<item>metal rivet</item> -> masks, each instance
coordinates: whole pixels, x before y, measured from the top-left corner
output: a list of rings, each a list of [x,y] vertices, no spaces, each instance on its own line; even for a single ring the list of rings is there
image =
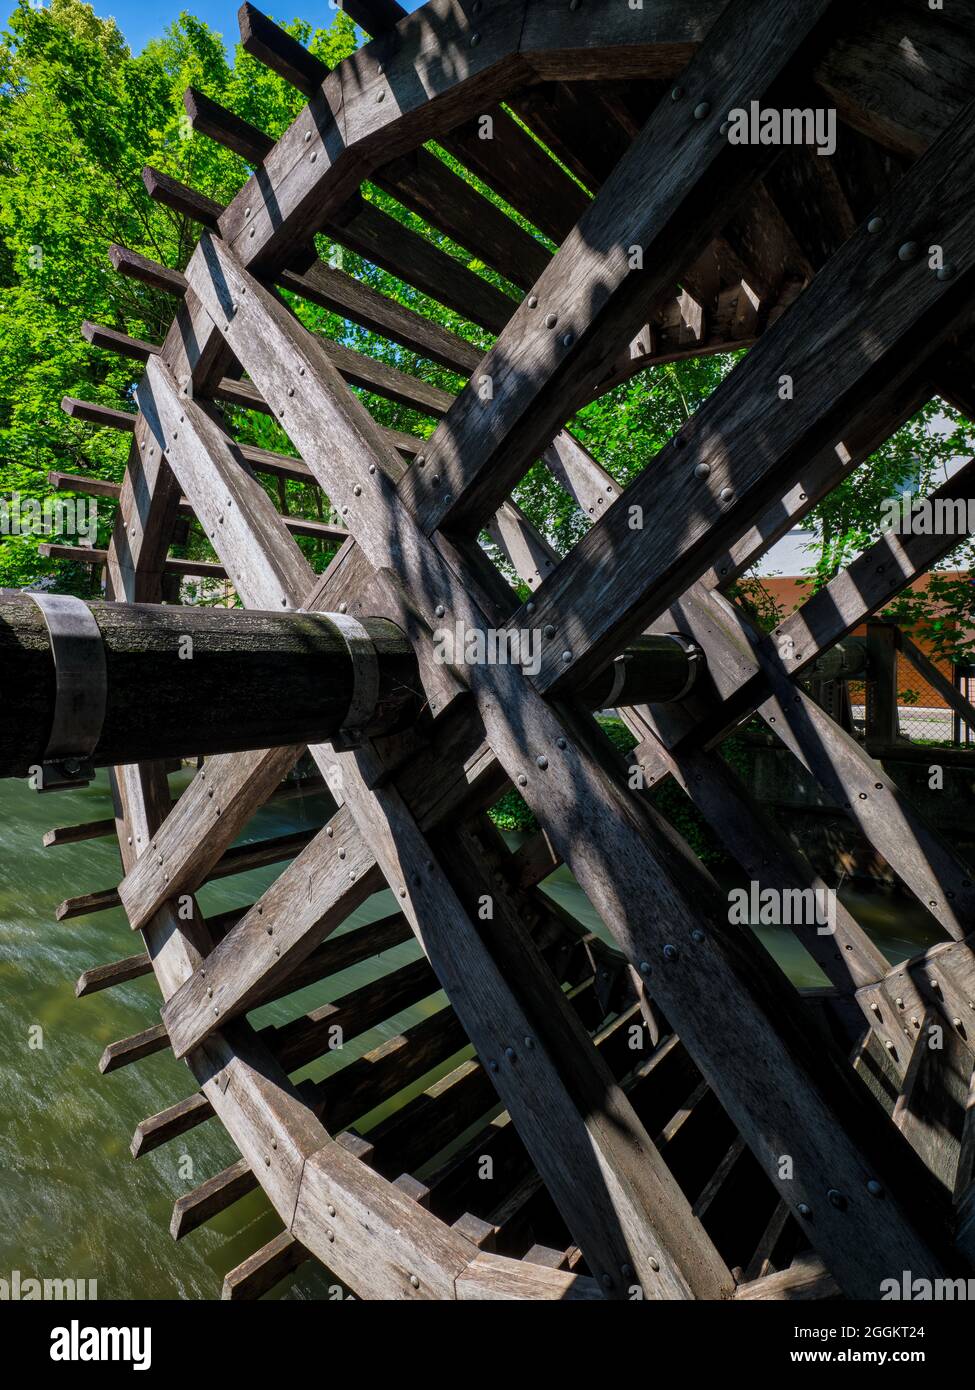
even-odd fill
[[[684,90],[681,86],[676,86],[672,89],[671,98],[674,101],[680,100],[684,94]]]
[[[870,1005],[871,1010],[875,1015],[879,1016],[881,1011],[879,1005],[875,1002]]]
[[[658,1272],[660,1268],[659,1261],[654,1257],[650,1257],[649,1262],[650,1267],[654,1272]]]
[[[914,260],[919,253],[918,243],[910,241],[901,245],[898,252],[899,259],[903,262],[908,262]]]
[[[730,122],[726,121],[721,123],[719,130],[719,134],[723,136],[727,135],[727,134],[730,129]]]
[[[548,766],[548,759],[543,755],[539,755],[536,759],[536,764],[539,768],[545,770]]]
[[[330,1204],[327,1208],[327,1212],[330,1217],[335,1217],[336,1213],[336,1210],[334,1206]]]
[[[518,785],[523,786],[527,785],[527,777],[523,774],[518,774],[517,781]]]
[[[561,338],[562,345],[566,348],[570,348],[574,341],[574,337],[572,333],[567,333]]]
[[[371,475],[375,474],[376,470],[376,466],[373,462],[369,466],[368,470]]]
[[[885,1040],[885,1047],[888,1051],[893,1052],[894,1050],[894,1043],[890,1040]]]
[[[903,997],[896,997],[895,1002],[896,1006],[903,1009],[904,1005]]]
[[[385,89],[380,89],[376,95],[376,102],[383,102],[385,95]]]
[[[362,491],[361,486],[357,484],[353,487],[353,492],[356,497],[361,496]]]
[[[505,1054],[506,1058],[510,1061],[514,1061],[516,1058],[516,1054],[513,1047],[509,1046],[505,1048]]]
[[[691,935],[692,940],[697,943],[702,943],[705,939],[705,934],[700,928],[692,930]]]
[[[533,614],[536,606],[534,602],[527,602],[525,606],[525,610],[528,615]]]
[[[498,1062],[492,1058],[488,1063],[489,1070],[492,1072],[497,1072],[498,1068]]]
[[[334,1231],[328,1228],[327,1233],[327,1238],[329,1242],[334,1242]]]
[[[270,1167],[271,1161],[270,1156],[266,1155],[264,1159],[266,1166]]]
[[[806,1217],[811,1216],[811,1208],[806,1203],[800,1202],[796,1209],[799,1215]]]
[[[726,487],[720,490],[720,499],[725,502],[731,502],[734,498],[734,490],[730,487]]]
[[[433,474],[431,478],[431,483],[435,486],[439,485],[441,479],[439,474]]]
[[[572,651],[567,649],[562,652],[561,658],[563,663],[569,664],[572,660]]]
[[[673,961],[677,959],[679,955],[678,948],[672,944],[666,944],[663,948],[662,954],[664,959],[668,961]]]
[[[567,746],[567,740],[563,737],[559,737],[556,741],[557,747],[561,750],[565,750]],[[975,1007],[975,1004],[972,1005]]]
[[[548,639],[550,639],[555,636],[556,629],[552,624],[548,624],[543,627],[543,636]]]
[[[470,42],[470,47],[475,47],[480,43],[481,36],[477,31],[471,35]]]
[[[528,297],[527,303],[529,308],[533,308],[537,307],[538,299],[536,295],[533,294]]]
[[[700,479],[705,479],[710,475],[711,469],[707,463],[701,462],[696,465],[694,469],[694,476]]]
[[[405,899],[407,895],[405,887],[399,890],[399,896]]]
[[[445,613],[445,608],[443,604],[438,604],[435,609],[435,615],[440,618],[444,617]]]
[[[833,1207],[839,1210],[845,1210],[847,1207],[847,1200],[843,1193],[835,1188],[830,1188],[827,1193],[827,1199]]]
[[[869,220],[867,224],[867,231],[871,234],[878,234],[884,227],[884,219],[878,216]]]
[[[694,110],[694,117],[699,120],[706,118],[710,114],[711,108],[710,103],[705,101],[698,104]]]
[[[419,1284],[420,1282],[418,1278],[415,1274],[410,1274],[410,1282],[411,1286],[415,1288],[419,1288]]]
[[[866,1185],[866,1189],[869,1194],[874,1197],[880,1197],[884,1195],[884,1189],[881,1183],[874,1179],[869,1179]]]
[[[647,961],[641,961],[639,968],[641,974],[648,975],[652,973],[651,965]]]
[[[545,326],[550,329],[554,328],[558,321],[558,316],[555,314],[548,314],[545,319]]]
[[[530,1050],[534,1048],[534,1039],[530,1036],[525,1035],[524,1039],[524,1043],[526,1048]]]

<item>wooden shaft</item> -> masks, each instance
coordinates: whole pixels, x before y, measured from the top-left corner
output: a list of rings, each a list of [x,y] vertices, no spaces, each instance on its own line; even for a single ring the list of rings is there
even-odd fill
[[[353,664],[345,641],[334,621],[325,614],[276,613],[190,607],[88,603],[102,635],[108,672],[105,722],[91,760],[96,766],[327,741],[343,728],[353,692]],[[21,776],[43,761],[55,709],[56,677],[49,635],[41,609],[26,596],[8,591],[0,595],[0,776]],[[383,619],[363,620],[376,652],[379,678],[378,696],[366,732],[376,734],[415,720],[422,696],[410,643],[395,625]]]
[[[91,761],[98,765],[330,741],[346,723],[353,691],[353,665],[349,649],[334,619],[325,614],[93,602],[87,604],[101,632],[108,666],[106,719]],[[0,596],[0,659],[7,677],[0,689],[0,776],[19,776],[43,761],[54,710],[56,678],[49,635],[42,612],[27,596],[8,591]],[[581,692],[591,708],[679,699],[691,688],[704,657],[687,642],[664,634],[644,637]],[[365,733],[375,734],[406,726],[418,717],[423,697],[414,653],[405,635],[387,619],[362,620],[377,651],[380,693]],[[520,661],[531,661],[531,648],[522,648]],[[488,661],[497,651],[486,647]]]

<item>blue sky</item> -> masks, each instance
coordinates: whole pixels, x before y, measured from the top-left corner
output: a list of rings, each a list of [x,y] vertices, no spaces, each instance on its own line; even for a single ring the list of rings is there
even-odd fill
[[[158,35],[185,9],[204,21],[224,38],[229,49],[239,37],[237,17],[240,0],[109,0],[90,0],[97,15],[114,17],[134,54],[140,52],[147,40]],[[297,16],[326,27],[332,15],[327,0],[311,0],[306,5],[297,0],[258,0],[258,6],[285,23]],[[409,11],[417,8],[421,0],[400,0]]]

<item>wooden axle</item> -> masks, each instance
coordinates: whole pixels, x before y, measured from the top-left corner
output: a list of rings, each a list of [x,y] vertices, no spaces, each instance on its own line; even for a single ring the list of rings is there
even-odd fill
[[[418,719],[425,700],[412,647],[400,629],[388,620],[332,614],[69,601],[89,628],[89,646],[66,683],[64,650],[52,635],[43,597],[0,590],[0,658],[5,678],[0,690],[0,776],[22,776],[45,762],[84,761],[96,766],[355,739],[404,728]],[[581,693],[590,708],[680,699],[693,685],[703,655],[685,639],[661,635],[644,637]],[[462,670],[465,661],[516,661],[528,670],[543,636],[529,631],[459,635],[446,658]],[[69,753],[72,710],[87,709],[85,724],[91,730],[91,709],[104,710],[96,743]],[[54,726],[62,732],[57,752],[49,747]]]

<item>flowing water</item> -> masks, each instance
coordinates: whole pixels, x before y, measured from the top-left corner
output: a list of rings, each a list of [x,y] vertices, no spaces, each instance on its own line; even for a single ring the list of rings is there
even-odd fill
[[[109,818],[113,812],[105,776],[87,788],[41,796],[19,782],[0,781],[0,1262],[0,1277],[96,1279],[99,1298],[217,1298],[224,1275],[281,1228],[261,1193],[251,1194],[176,1244],[168,1232],[172,1201],[239,1157],[217,1120],[211,1120],[135,1161],[128,1146],[137,1122],[192,1093],[191,1077],[184,1065],[163,1052],[102,1077],[96,1067],[105,1045],[157,1023],[160,999],[151,975],[77,1000],[73,985],[83,969],[136,953],[142,947],[119,909],[57,923],[54,910],[63,898],[117,883],[120,863],[114,837],[45,849],[41,837],[49,827]],[[893,911],[883,895],[843,893],[843,899],[895,963],[927,944],[924,912]],[[381,971],[416,958],[418,947],[409,943],[384,954],[382,967],[368,961],[251,1015],[255,1023],[282,1022],[373,979]],[[265,806],[243,837],[252,841],[322,823],[329,804],[318,795]],[[273,879],[280,865],[213,882],[198,894],[202,909],[208,915],[251,903]],[[430,1012],[439,1001],[429,1000],[300,1072],[317,1080]],[[759,929],[760,935],[799,986],[825,983],[810,959],[785,930]],[[559,869],[545,886],[587,928],[605,934],[590,904],[566,869]],[[287,1299],[328,1297],[328,1274],[310,1262],[277,1291]],[[343,930],[387,915],[396,908],[392,895],[382,892],[357,911]],[[190,777],[183,772],[170,780],[175,793]],[[417,1092],[447,1065],[415,1083]]]

